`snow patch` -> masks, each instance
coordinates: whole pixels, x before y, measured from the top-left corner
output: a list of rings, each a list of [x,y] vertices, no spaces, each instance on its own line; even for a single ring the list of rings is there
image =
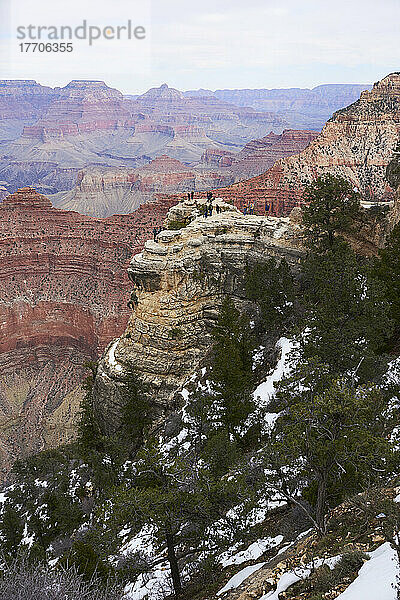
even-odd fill
[[[370,560],[363,565],[360,570],[357,577],[348,587],[343,593],[338,596],[337,600],[397,600],[396,583],[396,579],[399,573],[399,564],[395,550],[386,542],[373,552],[370,553]]]
[[[251,575],[265,565],[264,561],[263,563],[258,563],[254,565],[246,567],[233,576],[222,589],[217,592],[217,597],[232,589],[236,589],[244,581]]]
[[[293,349],[296,345],[294,341],[284,337],[281,337],[277,343],[277,347],[281,347],[281,355],[273,372],[268,376],[266,380],[257,387],[253,394],[254,401],[259,405],[263,406],[267,406],[276,392],[274,383],[276,383],[289,374],[291,369],[289,362],[290,355]],[[279,413],[267,413],[265,418],[268,425],[272,427],[279,415]]]
[[[117,339],[112,345],[109,351],[108,356],[108,360],[109,364],[113,367],[115,371],[121,372],[122,371],[122,367],[116,360],[115,355],[115,351],[117,344],[118,346],[119,339]]]
[[[246,550],[240,551],[229,557],[229,551],[222,554],[220,558],[220,562],[224,568],[234,564],[238,565],[252,560],[256,560],[266,552],[266,551],[276,547],[283,541],[283,536],[279,535],[274,538],[267,538],[258,540],[250,545]]]
[[[141,600],[145,598],[153,600],[162,600],[169,596],[172,592],[171,577],[169,568],[166,563],[149,573],[140,574],[136,581],[125,586],[124,591],[123,600]]]

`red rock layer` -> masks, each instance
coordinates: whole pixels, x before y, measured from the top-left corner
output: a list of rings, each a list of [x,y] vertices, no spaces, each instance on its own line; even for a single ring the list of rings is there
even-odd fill
[[[101,130],[112,130],[120,127],[128,128],[134,124],[130,113],[125,106],[123,95],[117,90],[109,87],[102,81],[73,81],[63,88],[56,88],[57,97],[50,105],[47,111],[35,125],[24,128],[23,137],[30,138],[37,138],[44,142],[50,138],[83,134]]]
[[[273,167],[263,174],[248,180],[237,183],[230,187],[218,190],[218,195],[233,202],[242,209],[254,203],[258,214],[270,213],[276,215],[288,214],[294,206],[301,204],[304,186],[320,175],[327,173],[345,177],[359,189],[365,199],[372,200],[391,200],[394,196],[394,191],[385,180],[385,171],[400,134],[400,73],[393,73],[374,85],[373,89],[362,93],[360,99],[350,106],[335,113],[315,140],[300,154],[277,162]]]
[[[130,215],[99,219],[53,208],[48,199],[29,188],[24,188],[6,198],[0,206],[0,457],[3,452],[3,468],[7,469],[13,456],[24,454],[27,450],[43,448],[47,443],[44,435],[56,414],[71,411],[76,415],[76,407],[68,409],[68,403],[73,395],[76,401],[75,387],[82,380],[85,360],[95,359],[108,343],[125,329],[130,312],[127,306],[131,288],[127,275],[127,266],[132,255],[141,249],[145,240],[151,237],[153,227],[161,225],[168,209],[175,201],[168,200],[147,204]],[[66,422],[62,417],[50,442],[55,444],[64,438]],[[21,445],[20,436],[31,441]]]
[[[285,130],[281,135],[272,132],[263,138],[256,140],[250,142],[244,146],[243,150],[234,157],[232,166],[230,170],[236,180],[248,179],[249,178],[265,172],[270,168],[279,160],[299,153],[303,150],[317,137],[319,132],[315,131],[301,130]]]

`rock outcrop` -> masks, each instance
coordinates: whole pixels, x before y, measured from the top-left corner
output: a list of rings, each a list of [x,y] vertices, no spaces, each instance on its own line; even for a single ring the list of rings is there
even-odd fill
[[[156,240],[146,242],[143,251],[132,258],[128,271],[133,289],[132,302],[133,311],[124,334],[109,346],[99,366],[95,395],[99,417],[107,432],[118,426],[120,396],[119,391],[127,371],[133,368],[149,386],[149,394],[156,399],[160,412],[170,410],[176,390],[201,363],[210,347],[212,330],[223,298],[228,294],[239,304],[245,302],[244,276],[246,265],[265,260],[271,256],[285,257],[295,270],[302,252],[301,241],[297,237],[298,226],[287,218],[246,216],[218,199],[222,212],[207,218],[197,216],[196,203],[183,202],[170,210],[167,223],[181,221],[184,217],[195,219],[183,229],[161,231]]]
[[[394,197],[394,191],[385,178],[386,169],[400,135],[400,73],[393,73],[376,83],[371,91],[364,91],[357,102],[335,113],[327,123],[318,137],[302,152],[298,155],[279,161],[264,174],[246,181],[238,183],[224,190],[218,190],[218,195],[226,199],[237,200],[239,208],[254,203],[258,214],[287,215],[294,206],[301,204],[304,187],[319,175],[329,173],[347,178],[361,193],[365,201],[391,201]]]
[[[298,154],[306,148],[318,135],[318,131],[296,130],[284,130],[282,134],[275,134],[271,132],[266,136],[258,140],[254,140],[246,144],[242,150],[233,158],[230,170],[236,181],[250,178],[265,172],[270,168],[279,160]]]
[[[132,287],[131,302],[132,313],[124,334],[109,345],[99,365],[94,396],[98,417],[105,431],[111,432],[118,428],[121,405],[121,393],[126,375],[133,369],[146,385],[148,395],[156,405],[161,416],[175,408],[176,393],[182,385],[201,365],[208,353],[212,343],[212,332],[223,300],[228,294],[240,308],[246,308],[247,304],[244,280],[247,265],[266,261],[269,257],[284,258],[294,273],[299,269],[299,262],[305,251],[302,238],[300,209],[294,209],[289,217],[244,215],[236,208],[218,198],[212,203],[221,210],[209,217],[200,216],[206,199],[179,202],[169,210],[165,225],[169,228],[160,232],[155,240],[146,241],[143,251],[132,257],[128,270]],[[376,256],[395,224],[400,221],[400,197],[394,202],[386,205],[383,212],[370,203],[363,203],[360,216],[353,233],[346,238],[356,252],[365,256]],[[178,229],[184,223],[190,223]]]
[[[89,167],[79,172],[76,185],[72,191],[59,193],[51,197],[53,204],[60,208],[68,210],[75,210],[79,213],[97,217],[107,217],[113,214],[127,214],[136,210],[140,205],[154,200],[160,192],[172,194],[176,193],[183,194],[193,190],[197,192],[211,189],[221,185],[226,185],[233,182],[233,178],[229,171],[218,169],[202,169],[194,167],[188,167],[178,160],[162,155],[149,163],[136,169],[108,167]]]
[[[153,227],[161,225],[171,204],[159,202],[139,208],[134,214],[106,219],[96,219],[53,208],[50,200],[31,189],[22,189],[7,197],[0,205],[0,451],[2,476],[16,458],[64,441],[73,435],[72,422],[76,415],[81,392],[77,387],[84,375],[84,362],[97,356],[112,339],[125,329],[130,313],[127,304],[131,287],[126,270],[132,255],[140,251],[145,240],[151,236]]]

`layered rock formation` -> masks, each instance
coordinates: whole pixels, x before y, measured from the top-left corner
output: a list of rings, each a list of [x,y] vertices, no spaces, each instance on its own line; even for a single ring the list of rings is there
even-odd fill
[[[140,250],[145,240],[152,236],[152,228],[161,224],[171,203],[155,203],[141,208],[132,215],[101,220],[53,208],[49,200],[31,189],[22,189],[6,198],[0,206],[0,374],[0,450],[2,474],[6,472],[13,459],[52,444],[56,445],[70,437],[81,391],[77,388],[85,372],[83,365],[88,359],[94,359],[113,338],[124,330],[130,313],[127,304],[131,287],[126,271],[131,256]]]
[[[294,206],[301,204],[304,187],[319,175],[329,173],[346,178],[359,190],[365,200],[376,201],[388,201],[394,198],[394,191],[385,178],[385,172],[400,134],[400,73],[393,73],[374,85],[372,90],[363,92],[359,100],[348,107],[335,113],[325,126],[319,136],[300,154],[278,162],[264,174],[246,181],[238,183],[224,190],[218,190],[218,195],[236,202],[242,208],[254,202],[258,214],[268,213],[278,215],[287,215]]]
[[[270,168],[279,160],[299,153],[307,147],[317,136],[318,132],[314,131],[292,130],[286,130],[280,135],[272,133],[258,140],[254,140],[245,145],[241,152],[234,156],[230,170],[236,181],[250,178],[265,172]]]
[[[227,186],[232,182],[259,174],[272,165],[272,159],[288,155],[288,144],[299,152],[304,146],[300,140],[273,141],[270,132],[280,135],[288,123],[283,114],[290,104],[292,91],[283,91],[258,107],[243,105],[243,98],[252,98],[252,94],[233,94],[240,106],[226,101],[223,94],[188,96],[164,84],[138,96],[125,96],[100,81],[73,81],[63,88],[47,88],[28,81],[0,81],[0,113],[3,117],[0,130],[0,199],[22,186],[33,186],[44,194],[52,194],[69,191],[74,187],[72,172],[91,166],[96,168],[113,167],[135,169],[162,155],[167,155],[201,171],[216,169],[224,171],[244,145],[268,135],[266,140],[256,142],[245,148],[238,160],[245,159],[229,175],[220,172],[217,179],[210,173],[208,186]],[[328,117],[328,108],[343,106],[347,100],[353,100],[354,87],[318,93],[314,90],[308,107],[311,112],[317,112],[323,104]],[[125,212],[148,198],[130,200],[117,194],[113,201],[117,212]],[[175,188],[162,191],[173,192],[182,190],[179,185]],[[336,100],[324,105],[325,96]],[[99,197],[96,204],[103,205],[106,199]],[[105,210],[88,214],[111,214]],[[75,192],[67,198],[71,203]],[[265,143],[266,155],[262,152]]]
[[[208,149],[204,152],[200,163],[190,167],[166,155],[162,155],[143,166],[133,169],[122,167],[89,167],[79,172],[74,190],[58,193],[51,197],[54,206],[68,210],[72,210],[95,217],[105,217],[115,214],[127,214],[137,209],[141,204],[154,200],[158,194],[182,194],[193,190],[197,193],[231,184],[235,181],[247,178],[263,172],[275,163],[278,159],[298,153],[303,149],[317,136],[317,132],[286,130],[279,135],[272,132],[263,139],[250,141],[239,154],[217,149]],[[45,180],[51,182],[50,176]]]
[[[284,89],[220,89],[213,92],[209,90],[201,90],[186,92],[187,96],[194,97],[212,96],[216,98],[240,106],[252,107],[257,110],[278,112],[294,129],[321,129],[325,123],[335,111],[350,104],[358,99],[361,92],[372,87],[368,85],[350,84],[328,84],[318,86],[312,89],[302,89],[298,88]]]
[[[0,141],[13,139],[22,133],[24,125],[36,121],[47,108],[55,94],[54,90],[50,87],[42,86],[33,80],[0,80]]]
[[[233,182],[233,177],[229,171],[218,169],[202,169],[188,167],[177,160],[163,155],[144,166],[134,169],[89,167],[79,172],[76,186],[73,190],[52,196],[51,200],[55,206],[68,210],[75,210],[81,213],[97,217],[107,217],[113,214],[127,214],[136,210],[141,204],[154,201],[160,192],[173,194],[177,192],[183,194],[191,190],[202,191]]]
[[[34,82],[5,82],[0,87],[0,111],[4,116],[0,130],[1,151],[0,156],[1,198],[23,185],[34,186],[44,193],[55,193],[71,189],[72,182],[57,176],[60,169],[80,169],[91,165],[136,168],[164,154],[188,164],[198,163],[206,149],[240,151],[243,144],[272,130],[280,133],[286,122],[274,113],[258,112],[251,108],[238,107],[214,98],[198,99],[187,98],[180,92],[163,85],[135,98],[125,97],[117,90],[110,88],[102,81],[73,81],[63,88],[43,88]],[[27,166],[25,178],[21,176],[20,163]],[[218,183],[224,185],[230,182],[225,180]],[[16,121],[10,119],[14,114]]]
[[[128,270],[133,290],[133,311],[124,335],[110,345],[100,365],[96,382],[96,394],[97,410],[106,431],[117,427],[120,401],[119,391],[127,371],[132,368],[137,370],[141,378],[149,384],[151,397],[155,398],[161,412],[170,409],[174,393],[185,380],[200,364],[210,347],[212,330],[223,298],[228,294],[239,304],[245,302],[244,275],[246,265],[274,256],[285,257],[295,269],[302,253],[301,244],[297,236],[298,226],[287,218],[243,216],[239,211],[218,200],[223,212],[208,218],[198,217],[187,226],[179,230],[165,230],[159,234],[156,242],[148,241],[141,253],[133,257]],[[196,217],[196,203],[183,202],[170,210],[168,221],[180,221],[184,217]]]

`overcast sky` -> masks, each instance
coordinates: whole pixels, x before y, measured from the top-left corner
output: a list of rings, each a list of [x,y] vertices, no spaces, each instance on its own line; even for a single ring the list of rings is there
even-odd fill
[[[35,79],[43,84],[63,86],[72,79],[100,79],[126,93],[139,93],[165,82],[180,89],[311,87],[325,83],[371,83],[395,70],[400,71],[400,0],[301,0],[34,0],[0,0],[0,78]],[[85,40],[73,40],[74,49],[72,53],[21,52],[16,30],[17,26],[38,25],[62,25],[76,27],[84,20],[89,24],[101,27],[123,25],[130,18],[133,26],[143,25],[147,32],[146,40],[99,40],[90,47]]]

